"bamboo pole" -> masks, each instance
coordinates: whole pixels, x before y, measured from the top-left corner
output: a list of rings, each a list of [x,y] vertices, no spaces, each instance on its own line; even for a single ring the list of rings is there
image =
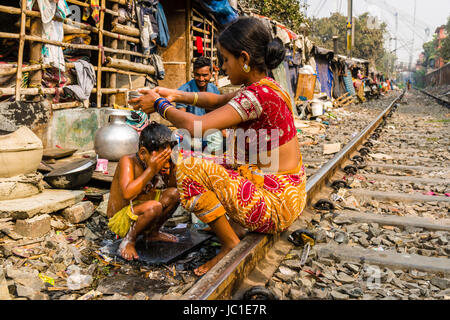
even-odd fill
[[[62,88],[22,88],[21,91],[22,94],[27,95],[34,96],[32,95],[49,94],[54,95],[56,92],[56,90],[60,90]],[[108,94],[121,93],[129,91],[129,89],[127,88],[101,88],[100,91],[103,94]],[[0,96],[4,96],[13,95],[15,94],[15,88],[0,88]],[[94,87],[91,92],[92,93],[97,93],[98,90]]]
[[[114,21],[119,19],[118,18],[114,18],[112,25],[113,26],[112,31],[113,32],[120,34],[131,36],[135,36],[139,37],[140,36],[140,32],[138,28],[136,28],[129,26],[124,25]],[[115,4],[113,5],[113,9],[115,5],[119,6],[116,4]]]
[[[135,43],[140,43],[140,41],[138,38],[130,37],[130,36],[112,32],[106,31],[108,30],[103,30],[103,35],[107,36],[114,39],[123,40]]]
[[[56,110],[73,108],[82,107],[83,105],[84,104],[80,101],[73,101],[71,102],[66,102],[62,103],[52,104],[51,108],[53,109],[51,110]]]
[[[38,42],[30,42],[30,64],[34,64],[39,63],[41,57],[42,43]],[[36,18],[31,18],[30,27],[30,33],[33,37],[42,34],[42,23],[40,19]],[[42,72],[40,68],[36,70],[31,72],[30,75],[30,87],[36,87],[41,85],[42,77]],[[39,97],[32,99],[35,101],[39,101]]]
[[[192,5],[191,0],[188,0],[186,11],[186,58],[186,82],[190,81],[192,72],[191,69],[191,63],[193,56],[193,48],[192,50],[193,45],[192,43],[193,39],[191,25],[193,20],[193,16]]]
[[[102,60],[104,51],[99,50],[98,55],[98,59],[97,80],[97,108],[101,108],[101,96],[102,94],[101,89],[101,85],[102,71],[101,70],[103,61]],[[104,12],[100,10],[100,17],[98,35],[99,48],[103,48],[103,32],[104,16]],[[101,0],[101,7],[105,7],[105,4],[106,0]]]
[[[18,59],[17,66],[17,75],[16,80],[15,97],[16,101],[20,101],[21,94],[22,79],[23,75],[22,74],[23,54],[26,34],[25,35],[26,16],[25,11],[27,3],[27,0],[21,0],[21,17],[19,45]]]
[[[155,72],[155,68],[151,65],[146,65],[138,63],[131,62],[127,60],[121,59],[116,59],[111,57],[107,57],[107,66],[132,71],[134,71],[146,74],[154,74]]]
[[[117,74],[115,73],[111,73],[109,77],[109,87],[112,88],[116,88],[116,84]],[[116,95],[111,95],[109,98],[109,106],[114,106],[116,98]],[[118,40],[114,39],[113,38],[111,45],[112,49],[117,49],[118,44]],[[115,2],[112,6],[112,10],[116,12],[118,11],[119,7],[120,6],[116,3]],[[118,21],[118,17],[114,17],[112,23],[113,27],[114,26],[112,30],[115,31],[114,28]],[[117,57],[117,54],[113,53],[112,57],[115,58]]]
[[[209,35],[210,33],[209,31],[203,30],[194,26],[190,27],[192,28],[192,30],[202,33],[206,34],[204,35]]]

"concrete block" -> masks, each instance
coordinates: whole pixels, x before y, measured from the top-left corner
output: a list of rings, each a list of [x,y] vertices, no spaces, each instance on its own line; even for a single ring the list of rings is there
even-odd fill
[[[63,210],[62,215],[73,224],[76,224],[88,219],[94,212],[94,206],[92,202],[88,201],[83,201],[78,203]]]
[[[16,219],[27,219],[39,214],[50,214],[80,202],[84,198],[85,192],[83,191],[45,189],[42,193],[23,199],[16,199],[0,201],[0,216],[4,215],[8,217],[12,217]]]
[[[25,237],[37,238],[42,236],[49,232],[51,227],[50,228],[51,217],[47,214],[40,215],[29,219],[19,220],[16,221],[15,232]]]

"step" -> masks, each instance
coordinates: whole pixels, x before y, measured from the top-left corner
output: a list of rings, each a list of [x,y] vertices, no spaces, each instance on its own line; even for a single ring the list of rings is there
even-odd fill
[[[15,219],[27,219],[39,214],[49,214],[58,211],[82,201],[85,195],[85,191],[46,189],[41,193],[30,197],[19,199],[6,200],[0,201],[0,218],[11,217]]]
[[[334,219],[334,223],[338,223],[349,220],[353,222],[364,223],[377,223],[381,225],[395,226],[404,227],[414,227],[421,228],[429,230],[444,231],[450,231],[450,219],[445,219],[433,220],[428,218],[409,216],[382,215],[378,214],[368,213],[362,213],[351,211],[345,210],[338,212],[341,214]]]
[[[368,179],[379,180],[383,180],[398,181],[414,183],[431,184],[450,184],[450,180],[445,179],[427,178],[422,178],[407,176],[397,176],[378,174],[364,174],[364,176]]]
[[[341,262],[351,262],[373,264],[385,267],[407,270],[412,269],[433,273],[442,273],[447,275],[450,274],[450,259],[446,258],[439,258],[416,255],[417,254],[403,254],[392,251],[376,251],[372,249],[367,249],[359,247],[353,247],[346,245],[324,244],[318,244],[315,248],[319,256],[322,257],[339,258]]]
[[[450,197],[442,196],[431,196],[419,194],[408,194],[404,193],[388,192],[374,191],[363,189],[351,189],[350,193],[361,198],[368,198],[378,200],[396,201],[413,202],[450,202]]]
[[[415,166],[401,165],[389,164],[372,162],[368,162],[366,167],[374,167],[390,169],[399,170],[403,171],[404,170],[428,171],[443,171],[448,172],[449,170],[448,168],[442,167],[435,167]]]

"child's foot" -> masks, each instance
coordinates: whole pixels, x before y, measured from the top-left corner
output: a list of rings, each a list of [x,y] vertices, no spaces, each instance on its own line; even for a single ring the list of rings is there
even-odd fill
[[[119,252],[122,257],[123,258],[129,261],[136,259],[139,259],[139,257],[135,248],[135,244],[132,242],[125,240],[123,240],[119,248]]]
[[[156,232],[158,233],[149,234],[146,239],[146,240],[150,242],[154,241],[173,242],[178,242],[178,238],[175,236],[167,233],[161,232]]]

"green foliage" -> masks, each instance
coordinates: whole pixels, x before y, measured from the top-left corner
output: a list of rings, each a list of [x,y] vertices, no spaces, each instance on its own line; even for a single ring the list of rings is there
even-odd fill
[[[382,69],[386,64],[383,59],[390,59],[390,56],[386,57],[384,46],[384,35],[386,32],[386,24],[382,23],[377,26],[371,27],[369,13],[365,13],[355,18],[355,44],[352,50],[352,56],[355,57],[374,61],[378,69]],[[329,17],[311,20],[312,27],[311,34],[312,40],[316,42],[318,45],[329,49],[333,49],[333,42],[332,38],[335,34],[339,37],[338,42],[338,53],[345,55],[347,51],[347,17],[335,12]]]
[[[424,50],[423,52],[425,57],[424,59],[423,66],[426,67],[434,67],[434,62],[439,55],[437,48],[437,38],[435,33],[432,40],[423,44],[423,48]]]
[[[442,40],[441,47],[439,50],[439,53],[441,57],[446,61],[444,62],[450,62],[450,17],[449,15],[447,22],[445,29],[446,29],[447,36],[446,38]]]
[[[303,6],[298,0],[266,0],[262,1],[260,0],[246,0],[242,2],[244,2],[250,7],[254,8],[260,15],[268,17],[275,20],[284,25],[293,31],[298,33],[300,29],[301,24],[306,21],[306,19],[302,12]]]

